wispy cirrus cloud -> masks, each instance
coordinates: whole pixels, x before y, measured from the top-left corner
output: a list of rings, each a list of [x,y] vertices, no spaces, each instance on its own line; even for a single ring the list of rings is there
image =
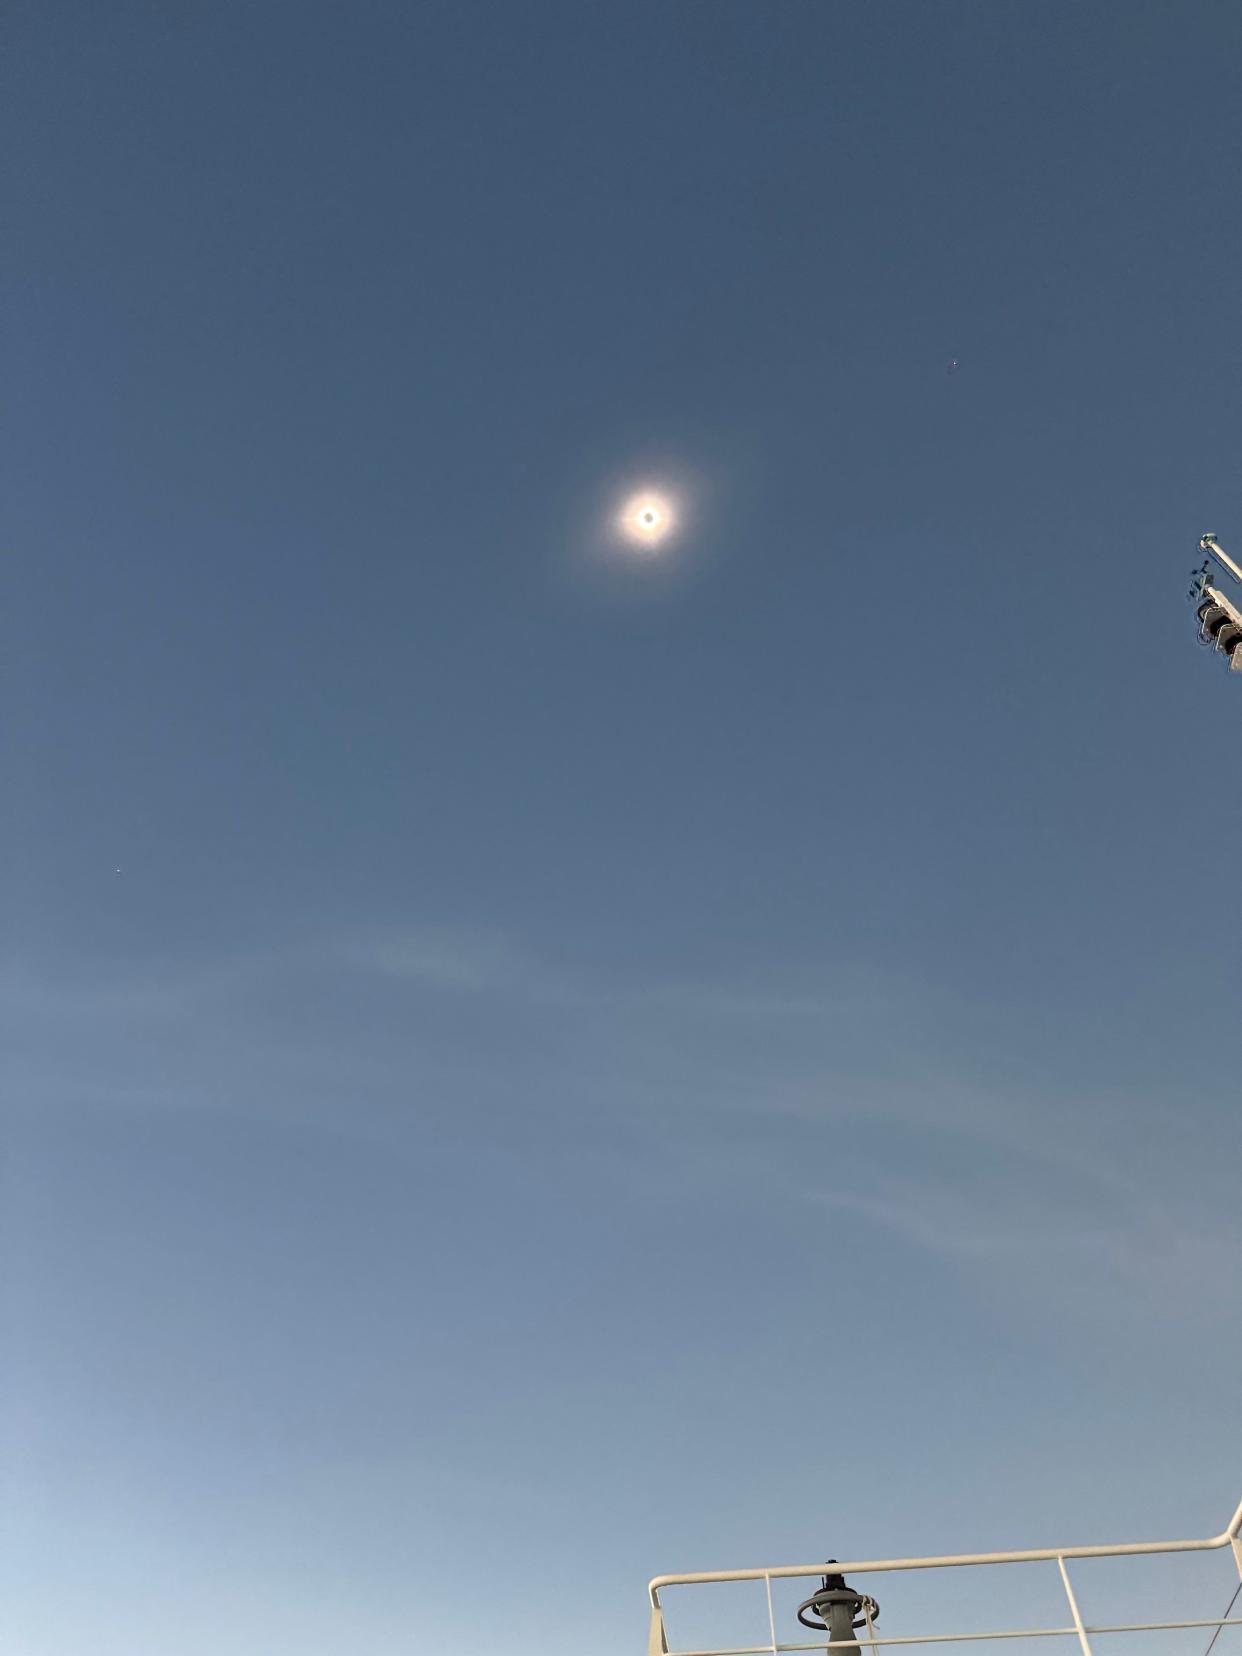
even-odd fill
[[[505,936],[443,929],[416,929],[376,934],[366,938],[331,945],[323,951],[326,959],[349,969],[371,972],[396,980],[462,993],[477,993],[530,981],[531,963]]]
[[[888,1233],[917,1253],[939,1257],[999,1289],[1050,1300],[1069,1310],[1076,1306],[1177,1316],[1217,1315],[1236,1305],[1237,1274],[1232,1264],[1242,1253],[1242,1218],[1234,1209],[1188,1189],[1157,1199],[1139,1187],[1125,1195],[1121,1178],[1088,1174],[1072,1186],[1051,1178],[1033,1183],[1020,1164],[986,1177],[964,1168],[960,1176],[881,1178],[870,1191],[817,1192],[812,1201]]]
[[[953,1008],[937,990],[863,968],[665,976],[551,962],[504,933],[417,925],[242,949],[201,960],[0,964],[0,1006],[9,1029],[8,1083],[33,1105],[152,1110],[261,1109],[281,1119],[397,1134],[416,1119],[503,1120],[516,1090],[531,1113],[529,1130],[554,1139],[559,1153],[601,1154],[597,1133],[606,1127],[612,1176],[623,1176],[627,1155],[649,1189],[655,1152],[661,1189],[736,1189],[738,1200],[811,1202],[989,1282],[1020,1281],[1048,1296],[1123,1294],[1148,1307],[1156,1295],[1202,1301],[1204,1284],[1229,1282],[1242,1237],[1219,1161],[1187,1150],[1174,1101],[1039,1083],[991,1085],[964,1061]],[[826,1193],[822,1171],[827,1162],[846,1174]],[[1170,1163],[1159,1147],[1176,1137],[1184,1152]]]
[[[557,969],[503,933],[451,928],[415,927],[385,930],[329,942],[322,946],[320,958],[324,968],[373,974],[387,980],[437,992],[470,996],[508,996],[516,1000],[565,1003],[606,997],[607,990],[584,973],[572,974]]]

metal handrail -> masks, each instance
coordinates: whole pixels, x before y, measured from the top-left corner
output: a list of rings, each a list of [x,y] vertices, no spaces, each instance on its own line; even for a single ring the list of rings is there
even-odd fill
[[[1077,1626],[1070,1625],[1066,1627],[877,1637],[860,1637],[841,1647],[844,1652],[854,1648],[902,1646],[943,1643],[978,1642],[1033,1638],[1077,1637]],[[1171,1630],[1187,1630],[1242,1626],[1242,1618],[1210,1619],[1117,1624],[1090,1624],[1083,1628],[1088,1635]],[[771,1652],[790,1653],[832,1650],[821,1641],[817,1644],[807,1642],[781,1643],[727,1648],[678,1651],[675,1656],[771,1656]]]
[[[1242,1625],[1242,1618],[1198,1619],[1174,1622],[1086,1625],[1080,1616],[1065,1562],[1074,1560],[1208,1551],[1230,1546],[1242,1580],[1242,1501],[1221,1533],[1207,1538],[1029,1549],[1010,1551],[832,1562],[832,1572],[839,1575],[1046,1562],[1057,1563],[1074,1622],[1066,1627],[974,1633],[876,1637],[872,1631],[841,1646],[843,1650],[940,1643],[1025,1638],[1078,1638],[1080,1650],[1090,1656],[1089,1636],[1099,1634]],[[655,1576],[648,1586],[651,1614],[649,1656],[776,1656],[780,1653],[830,1649],[825,1643],[779,1643],[775,1636],[765,1645],[670,1653],[666,1639],[660,1593],[662,1588],[762,1580],[767,1586],[770,1606],[772,1580],[823,1576],[825,1568],[823,1561],[811,1565],[779,1566]]]

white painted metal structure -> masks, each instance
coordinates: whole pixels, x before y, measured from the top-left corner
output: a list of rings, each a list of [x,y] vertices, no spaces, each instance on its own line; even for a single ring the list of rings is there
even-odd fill
[[[1238,1603],[1239,1613],[1185,1619],[1092,1625],[1084,1621],[1067,1566],[1073,1561],[1207,1552],[1230,1547],[1242,1590],[1242,1502],[1223,1531],[1207,1539],[1055,1547],[1008,1552],[832,1562],[832,1573],[849,1577],[851,1586],[858,1588],[857,1578],[892,1572],[941,1570],[975,1566],[1056,1564],[1070,1618],[1069,1624],[1043,1627],[1008,1627],[986,1632],[878,1634],[869,1610],[864,1612],[866,1624],[850,1642],[817,1640],[789,1642],[779,1639],[771,1584],[785,1578],[820,1578],[826,1573],[823,1563],[655,1577],[649,1587],[651,1614],[648,1656],[776,1656],[782,1652],[876,1650],[907,1646],[956,1644],[1018,1639],[1076,1640],[1080,1656],[1093,1656],[1093,1637],[1202,1629],[1209,1637],[1209,1650],[1223,1628],[1242,1627],[1242,1602]],[[747,1582],[762,1583],[766,1590],[768,1642],[682,1650],[668,1643],[661,1593],[666,1589]],[[877,1584],[865,1579],[860,1590],[870,1592]],[[1104,1648],[1118,1649],[1118,1641],[1108,1638]],[[1148,1641],[1141,1645],[1146,1651],[1159,1650]],[[1119,1647],[1130,1649],[1131,1640],[1122,1639]]]
[[[1242,582],[1242,569],[1221,547],[1215,534],[1209,532],[1202,537],[1200,543],[1200,550],[1212,557],[1237,580]]]
[[[1206,645],[1213,645],[1218,652],[1225,655],[1233,672],[1242,672],[1242,612],[1233,601],[1208,580],[1209,565],[1206,558],[1202,569],[1197,572],[1197,584],[1190,595],[1195,596],[1200,642]],[[1200,540],[1200,550],[1241,583],[1242,569],[1223,549],[1214,533],[1206,533]]]
[[[1227,650],[1231,671],[1242,671],[1242,650],[1237,646],[1238,634],[1242,629],[1242,612],[1225,594],[1205,580],[1201,586],[1198,613],[1200,625],[1200,637],[1205,644],[1214,643],[1218,651]]]

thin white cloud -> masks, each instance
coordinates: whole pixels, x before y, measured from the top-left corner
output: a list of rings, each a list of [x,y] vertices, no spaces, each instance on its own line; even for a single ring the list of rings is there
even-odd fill
[[[994,1286],[1056,1302],[1173,1316],[1221,1311],[1236,1300],[1236,1263],[1242,1253],[1242,1220],[1234,1212],[1184,1198],[1163,1201],[1119,1200],[1116,1188],[1107,1181],[1071,1192],[1042,1181],[1037,1190],[1022,1188],[1018,1178],[978,1179],[964,1176],[959,1184],[934,1177],[882,1180],[873,1192],[815,1192],[808,1199],[892,1233],[917,1251],[953,1260]]]
[[[366,940],[347,943],[326,951],[327,957],[353,967],[398,980],[414,982],[449,991],[476,993],[529,981],[531,966],[506,938],[440,928],[379,934]]]
[[[518,1091],[537,1100],[543,1126],[565,1155],[598,1154],[597,1132],[606,1126],[610,1176],[634,1176],[681,1196],[688,1188],[735,1189],[738,1200],[806,1199],[975,1273],[981,1283],[1020,1281],[1049,1297],[1122,1294],[1134,1305],[1200,1303],[1236,1280],[1242,1221],[1233,1217],[1227,1159],[1203,1154],[1203,1142],[1170,1161],[1163,1147],[1179,1141],[1177,1101],[1035,1085],[990,1087],[940,1055],[962,1029],[936,992],[865,970],[623,982],[601,970],[555,968],[501,933],[408,926],[351,938],[252,949],[192,964],[155,961],[68,971],[0,963],[0,1002],[12,1034],[6,1078],[30,1107],[256,1110],[341,1132],[401,1135],[422,1111],[486,1117]],[[458,996],[474,1004],[479,1028],[505,1031],[503,1048],[428,1040],[437,1020],[401,1015],[401,990],[413,997]],[[334,1013],[341,985],[361,973],[400,991],[365,1029]],[[848,1191],[825,1195],[820,1172],[827,1156],[853,1170]],[[525,1047],[510,1036],[530,1025],[550,1034]],[[881,1165],[865,1187],[856,1177],[878,1153]],[[791,1162],[791,1144],[806,1139],[806,1161]]]

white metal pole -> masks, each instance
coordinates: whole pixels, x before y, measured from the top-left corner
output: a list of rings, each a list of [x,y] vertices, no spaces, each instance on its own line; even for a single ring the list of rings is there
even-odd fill
[[[1063,1585],[1071,1611],[1081,1650],[1084,1656],[1092,1656],[1091,1647],[1065,1564],[1064,1557],[1058,1557],[1057,1561]]]
[[[766,1589],[768,1620],[771,1639],[772,1656],[777,1656],[778,1648],[778,1642],[774,1614],[771,1579],[770,1575],[765,1575],[764,1579]]]
[[[1216,559],[1237,581],[1242,582],[1242,569],[1221,547],[1214,533],[1207,533],[1200,540],[1200,550]]]

